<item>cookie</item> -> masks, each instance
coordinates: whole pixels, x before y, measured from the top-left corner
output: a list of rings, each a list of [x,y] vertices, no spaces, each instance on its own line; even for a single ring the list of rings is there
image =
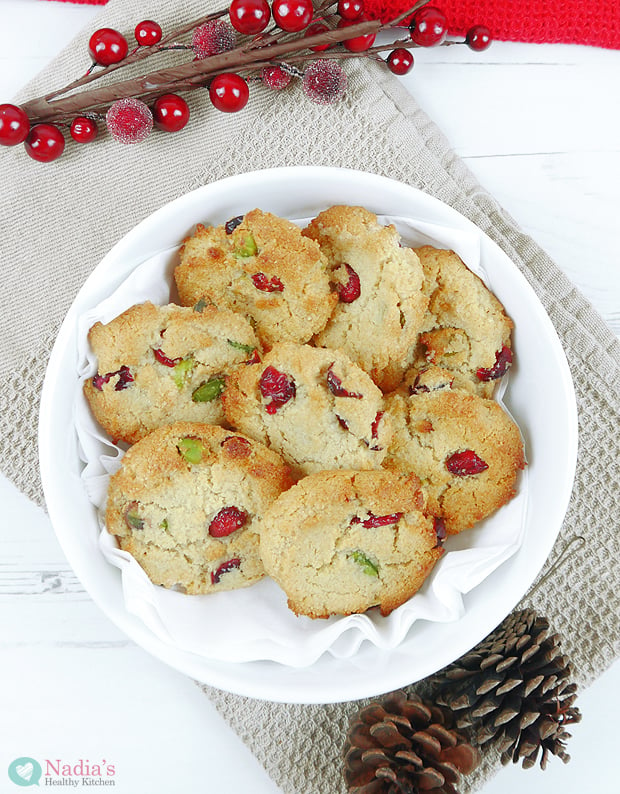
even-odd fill
[[[249,365],[239,369],[229,377],[223,397],[223,406],[227,420],[242,432],[264,443],[279,452],[300,475],[327,469],[353,468],[358,469],[380,468],[391,435],[389,423],[384,415],[382,393],[366,373],[350,361],[344,353],[324,348],[282,343],[273,347],[260,363]]]
[[[220,397],[224,387],[226,375],[253,355],[259,343],[248,321],[230,310],[220,310],[211,305],[201,307],[201,311],[175,305],[159,306],[147,302],[132,307],[105,325],[99,322],[91,328],[88,336],[91,347],[97,358],[98,373],[84,383],[84,393],[99,424],[116,440],[134,443],[158,427],[180,420],[222,424],[224,420]]]
[[[523,446],[518,427],[497,402],[464,391],[445,388],[406,397],[396,393],[386,397],[386,407],[393,424],[393,437],[384,464],[388,469],[417,474],[426,497],[428,512],[442,519],[449,534],[455,534],[474,525],[497,510],[515,495],[518,473],[524,466]]]
[[[299,228],[289,221],[256,209],[224,225],[207,227],[199,224],[194,234],[183,243],[174,276],[181,303],[190,307],[202,299],[242,313],[251,318],[261,341],[268,347],[280,341],[306,342],[324,327],[338,297],[330,289],[326,260],[316,243],[302,236]]]
[[[512,363],[511,336],[513,325],[503,306],[477,275],[472,272],[453,251],[425,246],[415,249],[424,272],[424,291],[428,298],[428,306],[413,367],[406,375],[407,384],[412,385],[420,372],[430,365],[453,371],[460,387],[485,397],[491,397],[496,384]]]
[[[259,552],[258,523],[277,496],[292,485],[289,469],[277,454],[256,442],[218,426],[181,422],[154,431],[130,448],[123,458],[120,469],[110,478],[105,520],[108,531],[117,538],[120,546],[137,560],[153,583],[194,595],[249,586],[263,577],[264,571]]]
[[[394,226],[381,225],[374,214],[360,207],[334,206],[318,215],[303,232],[305,236],[317,241],[328,260],[339,300],[324,330],[316,335],[315,342],[320,346],[343,349],[351,359],[368,373],[382,390],[389,391],[396,387],[413,361],[413,353],[428,301],[422,290],[423,272],[417,256],[411,249],[400,246],[400,237]]]
[[[289,607],[297,614],[317,618],[363,612],[376,605],[386,615],[410,598],[421,586],[443,551],[435,533],[433,520],[422,512],[423,501],[416,478],[385,471],[327,471],[308,476],[274,501],[261,523],[260,551],[266,571],[286,592]]]

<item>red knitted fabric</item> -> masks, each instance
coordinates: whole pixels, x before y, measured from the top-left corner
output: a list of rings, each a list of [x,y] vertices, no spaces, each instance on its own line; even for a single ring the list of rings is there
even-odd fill
[[[464,35],[469,27],[475,24],[484,24],[490,29],[494,39],[499,40],[540,43],[574,43],[620,50],[620,2],[616,0],[434,0],[430,1],[444,12],[448,20],[450,34]],[[366,13],[371,17],[387,20],[404,11],[413,4],[413,0],[365,0]],[[62,0],[60,1],[104,5],[108,0]]]

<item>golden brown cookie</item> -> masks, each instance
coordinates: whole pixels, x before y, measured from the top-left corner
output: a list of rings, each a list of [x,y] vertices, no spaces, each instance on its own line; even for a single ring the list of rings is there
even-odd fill
[[[129,449],[122,461],[120,469],[111,477],[105,518],[108,531],[118,539],[120,546],[137,560],[153,583],[195,594],[234,589],[252,584],[265,575],[259,553],[258,522],[276,497],[292,484],[289,468],[276,453],[245,437],[217,426],[180,422],[154,431]]]

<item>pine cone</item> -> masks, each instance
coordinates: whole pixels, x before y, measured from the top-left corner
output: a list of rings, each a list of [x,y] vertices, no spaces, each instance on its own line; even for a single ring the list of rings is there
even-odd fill
[[[565,763],[571,759],[565,751],[565,742],[570,736],[563,726],[580,721],[581,713],[573,705],[576,698],[576,685],[569,682],[571,671],[567,658],[560,653],[558,635],[548,635],[549,625],[545,618],[537,616],[534,610],[524,610],[511,615],[492,633],[475,648],[440,673],[432,682],[438,687],[437,702],[455,712],[455,727],[469,730],[470,739],[482,747],[492,740],[497,741],[503,764],[522,761],[523,769],[535,765],[541,748],[540,767],[545,769],[549,754],[558,756]]]
[[[410,698],[401,690],[388,696],[380,703],[374,703],[361,710],[351,723],[344,750],[345,754],[344,776],[350,794],[417,794],[421,791],[437,794],[458,794],[453,784],[458,781],[459,775],[471,772],[479,762],[479,753],[460,734],[449,727],[449,712],[424,702],[414,694]]]

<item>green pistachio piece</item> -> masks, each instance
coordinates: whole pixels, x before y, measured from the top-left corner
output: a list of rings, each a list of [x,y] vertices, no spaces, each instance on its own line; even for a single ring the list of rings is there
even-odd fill
[[[245,258],[255,256],[258,252],[258,248],[255,240],[252,234],[248,233],[245,236],[242,244],[237,246],[234,250],[234,255],[236,256]]]
[[[378,577],[378,568],[362,551],[353,551],[351,554],[352,559],[359,565],[364,573],[374,577]]]
[[[235,340],[227,339],[228,344],[232,347],[236,349],[240,350],[248,354],[253,353],[255,349],[256,349],[254,345],[250,345],[244,344]]]
[[[168,520],[166,519],[163,519],[160,523],[158,527],[164,531],[168,531]]]
[[[179,440],[177,447],[181,455],[188,463],[197,464],[201,462],[205,450],[203,444],[200,439],[193,437],[184,437]]]
[[[188,377],[191,373],[196,363],[194,358],[190,355],[177,363],[174,367],[172,373],[172,377],[178,389],[182,389]]]
[[[144,521],[138,513],[138,508],[139,506],[137,502],[133,502],[128,505],[124,515],[125,522],[130,529],[137,530],[142,530],[144,527]]]
[[[199,385],[192,393],[192,401],[197,402],[210,402],[219,397],[224,390],[225,386],[225,377],[220,375],[212,377],[207,381]]]
[[[207,301],[203,298],[202,298],[194,305],[193,310],[199,313],[202,313],[207,304]]]

